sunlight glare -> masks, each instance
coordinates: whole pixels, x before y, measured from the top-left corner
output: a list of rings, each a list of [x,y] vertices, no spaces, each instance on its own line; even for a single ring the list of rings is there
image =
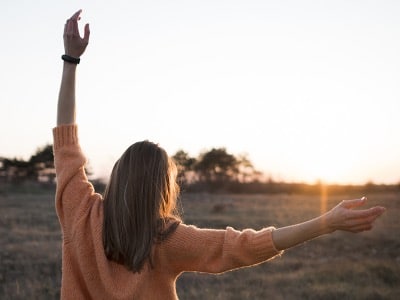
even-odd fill
[[[322,215],[327,212],[327,205],[328,193],[327,186],[325,183],[321,182],[321,189],[320,194],[321,192],[320,199],[320,214]]]
[[[351,157],[345,153],[341,153],[340,149],[335,149],[331,146],[328,153],[328,150],[322,151],[315,151],[304,153],[303,154],[304,159],[301,167],[304,174],[307,174],[306,181],[311,182],[322,182],[327,184],[340,183],[346,182],[350,171],[354,163]]]

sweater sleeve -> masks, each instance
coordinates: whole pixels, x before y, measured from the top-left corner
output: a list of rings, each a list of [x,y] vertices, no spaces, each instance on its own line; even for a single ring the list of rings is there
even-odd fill
[[[62,125],[53,129],[53,134],[54,142],[53,146],[57,185],[56,192],[56,209],[63,231],[64,239],[68,239],[73,232],[76,224],[79,220],[86,212],[90,205],[89,198],[94,195],[94,191],[93,187],[88,180],[85,171],[86,158],[83,154],[79,145],[77,129],[77,125]]]
[[[230,227],[225,230],[205,229],[200,229],[194,226],[188,226],[181,223],[176,231],[165,243],[163,247],[165,252],[165,257],[169,257],[169,262],[174,272],[179,273],[186,271],[190,271],[212,273],[219,273],[243,267],[255,265],[266,261],[277,255],[281,255],[283,252],[276,249],[272,239],[272,231],[276,228],[270,227],[258,231],[251,229],[246,229],[242,231],[238,231]]]

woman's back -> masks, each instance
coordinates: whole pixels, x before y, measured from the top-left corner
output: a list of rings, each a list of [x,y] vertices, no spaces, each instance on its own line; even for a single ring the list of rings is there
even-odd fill
[[[260,231],[246,230],[239,232],[229,227],[225,230],[201,229],[183,224],[179,224],[176,230],[164,241],[154,244],[152,254],[153,264],[146,263],[140,272],[134,273],[123,265],[108,259],[105,254],[102,240],[103,224],[103,206],[104,202],[101,195],[95,193],[93,187],[87,179],[84,166],[86,160],[80,148],[76,125],[58,126],[53,130],[54,136],[54,152],[57,177],[56,207],[63,232],[63,259],[62,298],[81,299],[177,299],[175,284],[177,277],[184,271],[219,273],[233,269],[257,264],[265,261],[280,253],[274,247],[271,234],[272,228],[267,228]]]

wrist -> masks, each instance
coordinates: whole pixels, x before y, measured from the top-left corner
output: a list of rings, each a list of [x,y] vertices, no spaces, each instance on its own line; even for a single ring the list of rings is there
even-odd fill
[[[76,65],[80,63],[80,58],[78,57],[73,56],[65,54],[61,56],[62,60],[65,62]]]
[[[332,233],[337,230],[337,229],[333,223],[332,220],[331,212],[327,212],[320,217],[321,220],[321,224],[324,234],[327,234]]]
[[[64,61],[63,64],[63,71],[66,72],[75,71],[77,67],[77,66],[78,65],[74,64]]]

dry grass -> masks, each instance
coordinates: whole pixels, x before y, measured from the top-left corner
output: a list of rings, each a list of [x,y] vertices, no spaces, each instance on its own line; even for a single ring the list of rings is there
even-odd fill
[[[287,251],[282,257],[256,267],[243,269],[216,276],[201,274],[183,274],[176,284],[181,299],[400,299],[400,193],[390,193],[369,195],[369,205],[379,204],[387,207],[388,211],[377,223],[373,231],[356,235],[343,233],[338,233],[320,238]],[[0,299],[58,299],[61,276],[61,241],[59,225],[54,210],[53,193],[31,194],[0,194]],[[302,221],[319,214],[321,210],[321,202],[319,196],[285,195],[228,195],[184,194],[182,198],[185,221],[199,226],[223,228],[229,225],[239,229],[248,227],[259,228],[270,225],[282,226]],[[326,205],[329,209],[341,199],[354,197],[355,195],[329,196]]]
[[[400,194],[392,193],[369,195],[369,205],[377,204],[386,206],[388,210],[377,223],[373,231],[356,235],[338,232],[330,236],[325,236],[287,251],[282,257],[256,267],[243,269],[216,276],[200,274],[184,274],[178,281],[178,293],[182,299],[400,299]],[[200,226],[223,228],[228,225],[241,229],[248,227],[259,228],[270,225],[278,227],[303,221],[318,215],[323,207],[331,208],[341,200],[354,198],[360,195],[345,195],[328,197],[326,207],[318,196],[290,195],[194,195],[187,194],[182,200],[185,211],[185,221]]]
[[[0,299],[59,299],[59,287],[61,280],[61,240],[59,223],[54,208],[54,195],[50,193],[32,195],[24,194],[0,195]]]

